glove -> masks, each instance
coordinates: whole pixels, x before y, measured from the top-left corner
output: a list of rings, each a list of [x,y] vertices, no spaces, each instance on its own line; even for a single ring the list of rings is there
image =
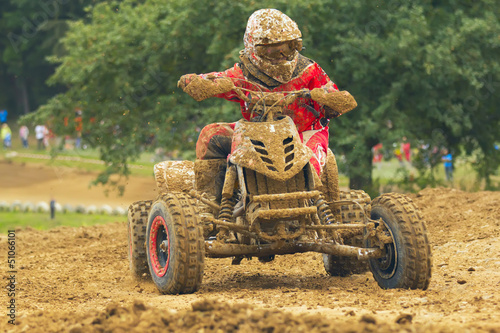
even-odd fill
[[[181,76],[176,86],[182,89],[185,90],[186,86],[192,81],[194,77],[197,77],[197,74],[186,74],[182,76]]]
[[[217,77],[209,79],[205,79],[195,74],[189,74],[182,76],[178,82],[178,86],[182,89],[192,97],[198,102],[216,95],[225,93],[230,91],[234,89],[235,87],[231,79],[224,77]]]
[[[345,91],[338,91],[328,92],[321,88],[316,88],[311,91],[311,98],[315,101],[327,107],[324,108],[326,118],[334,118],[339,116],[350,111],[356,107],[357,103],[353,97],[349,92]]]

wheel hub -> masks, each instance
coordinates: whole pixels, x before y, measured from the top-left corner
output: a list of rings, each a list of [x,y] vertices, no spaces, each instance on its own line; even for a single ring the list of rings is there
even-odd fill
[[[387,279],[391,278],[395,273],[397,266],[398,259],[397,258],[397,250],[394,243],[389,243],[384,245],[385,254],[384,256],[375,260],[377,268],[381,276]],[[391,237],[394,241],[394,237],[392,234],[391,230],[386,226],[386,230],[387,236]]]
[[[169,241],[165,240],[161,243],[160,248],[162,252],[167,252],[168,250],[168,242]]]

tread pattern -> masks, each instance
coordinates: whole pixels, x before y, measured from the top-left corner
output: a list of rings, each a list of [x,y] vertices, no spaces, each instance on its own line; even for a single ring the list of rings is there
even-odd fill
[[[355,204],[343,205],[341,206],[340,211],[342,219],[342,223],[364,223],[364,215],[362,207],[367,215],[370,216],[371,208],[371,199],[369,195],[365,192],[361,190],[352,190],[348,191],[340,191],[340,200],[351,200],[359,202],[361,206]]]
[[[183,193],[178,193],[175,192],[161,195],[158,199],[163,201],[168,211],[171,215],[174,226],[175,239],[175,243],[171,245],[171,251],[176,251],[176,260],[173,261],[173,267],[168,269],[172,269],[173,275],[172,283],[159,291],[168,294],[173,294],[192,293],[199,289],[203,276],[205,253],[203,230],[203,226],[198,220],[198,211],[195,200]]]
[[[146,231],[148,220],[148,215],[152,204],[152,200],[148,200],[144,201],[133,202],[129,207],[128,212],[128,228],[129,236],[128,240],[129,244],[129,258],[130,270],[135,277],[142,278],[149,276],[149,272],[146,249],[145,245]]]
[[[364,215],[362,208],[362,206],[369,217],[371,209],[371,200],[368,194],[361,190],[352,190],[348,191],[340,191],[339,200],[354,200],[359,202],[361,206],[353,204],[343,205],[335,212],[341,215],[342,223],[364,223]],[[328,255],[323,255],[323,261],[326,272],[332,276],[339,276],[343,277],[352,275],[353,274],[361,274],[367,272],[369,269],[368,262],[359,260],[356,257]],[[362,236],[355,236],[347,239],[344,233],[343,236],[345,245],[349,245],[363,247]]]
[[[431,249],[427,234],[427,228],[423,217],[420,211],[415,205],[411,199],[404,195],[395,193],[389,193],[378,197],[372,202],[372,207],[380,206],[390,211],[394,216],[403,237],[403,243],[406,250],[405,254],[407,257],[404,278],[401,288],[420,289],[426,290],[429,286],[431,275]]]

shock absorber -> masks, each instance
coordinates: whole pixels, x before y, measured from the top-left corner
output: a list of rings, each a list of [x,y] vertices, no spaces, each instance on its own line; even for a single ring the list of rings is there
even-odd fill
[[[324,225],[330,224],[335,222],[335,219],[332,213],[330,208],[324,199],[323,195],[322,195],[316,200],[315,205],[317,206],[318,214],[321,223]]]
[[[235,204],[235,196],[230,197],[223,197],[221,203],[221,208],[218,216],[219,220],[226,222],[231,222],[233,212]],[[235,243],[236,239],[233,233],[226,227],[219,227],[219,231],[217,235],[217,240],[222,240],[226,242],[230,242]]]
[[[235,204],[236,204],[235,196],[234,195],[231,197],[223,197],[221,202],[220,209],[218,217],[219,219],[224,221],[225,222],[231,222],[233,212]]]
[[[335,223],[335,218],[332,213],[332,211],[326,202],[322,194],[315,203],[318,210],[319,221],[324,225],[328,224]],[[331,229],[330,233],[334,240],[339,244],[343,244],[344,242],[341,236],[337,231]]]
[[[322,194],[315,203],[317,207],[317,212],[321,224],[326,225],[333,223],[335,223],[335,219],[333,214],[332,213],[330,208],[324,198]],[[330,233],[334,240],[339,244],[343,244],[343,240],[339,233],[334,230],[331,230]]]
[[[222,196],[219,214],[217,217],[225,222],[231,222],[232,217],[234,208],[236,202],[234,190],[235,190],[235,184],[237,177],[237,173],[235,165],[229,165],[226,171],[225,179],[222,191]]]
[[[235,186],[237,179],[237,173],[235,165],[229,165],[226,171],[224,185],[222,191],[222,196],[219,214],[218,216],[219,220],[226,222],[232,222],[233,213],[236,202]],[[226,227],[221,227],[218,234],[217,238],[220,240],[224,239],[224,241],[234,243],[236,242],[236,239],[233,232],[232,232]]]

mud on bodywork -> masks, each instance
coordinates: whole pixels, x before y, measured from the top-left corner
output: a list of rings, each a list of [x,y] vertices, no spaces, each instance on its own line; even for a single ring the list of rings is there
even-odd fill
[[[166,161],[158,163],[154,167],[154,172],[157,186],[160,193],[165,193],[177,191],[182,192],[188,192],[194,188],[195,173],[194,172],[194,163],[191,161]]]
[[[270,122],[258,123],[251,123],[241,120],[236,124],[233,138],[232,149],[232,153],[230,157],[230,162],[255,171],[273,179],[285,181],[299,172],[308,162],[314,153],[307,147],[301,143],[299,135],[293,121],[288,117],[279,120]],[[250,137],[259,137],[261,140],[250,139]],[[272,135],[263,135],[263,133],[272,133]]]

